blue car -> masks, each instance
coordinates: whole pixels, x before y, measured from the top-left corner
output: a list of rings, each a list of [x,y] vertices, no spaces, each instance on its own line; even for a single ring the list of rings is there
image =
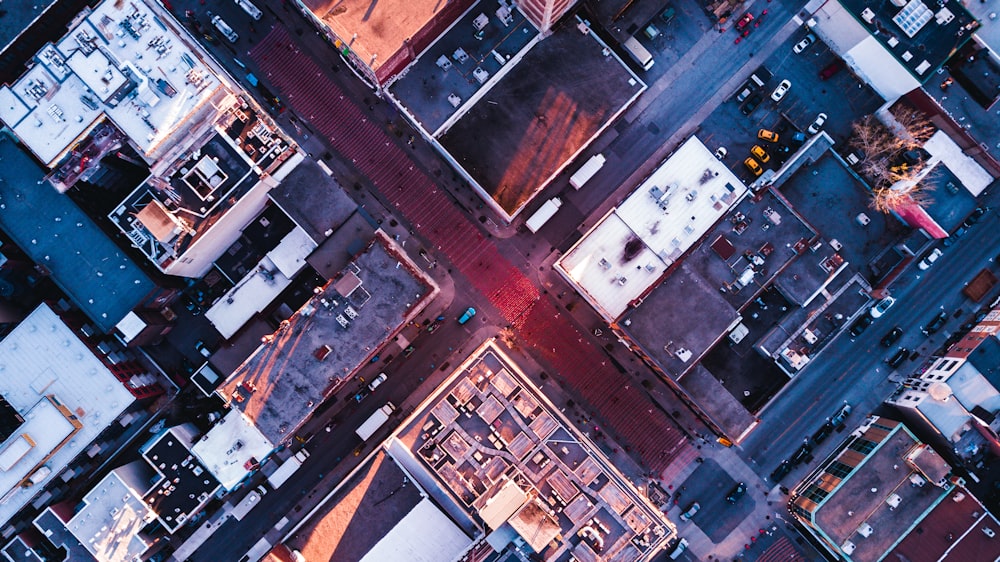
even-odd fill
[[[458,323],[461,325],[466,323],[476,315],[476,309],[471,307],[464,312],[458,320]]]

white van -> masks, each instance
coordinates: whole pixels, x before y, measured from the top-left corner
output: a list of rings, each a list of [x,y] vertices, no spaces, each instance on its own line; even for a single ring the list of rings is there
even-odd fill
[[[248,0],[235,0],[235,3],[255,20],[260,20],[262,16],[262,11],[258,8]]]
[[[671,552],[670,557],[671,560],[675,560],[679,558],[683,552],[687,549],[688,543],[683,537],[678,543],[673,551]]]
[[[235,43],[239,37],[237,33],[219,16],[217,15],[211,17],[211,23],[226,39],[232,43]]]

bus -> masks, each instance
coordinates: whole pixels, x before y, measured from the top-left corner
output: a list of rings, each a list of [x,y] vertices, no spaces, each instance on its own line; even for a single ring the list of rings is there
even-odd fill
[[[622,45],[628,52],[631,57],[645,70],[649,70],[654,65],[654,60],[652,56],[649,52],[634,36],[630,36]]]

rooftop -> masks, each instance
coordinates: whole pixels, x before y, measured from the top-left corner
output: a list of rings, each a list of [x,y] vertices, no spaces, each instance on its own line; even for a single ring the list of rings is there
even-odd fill
[[[869,34],[921,83],[936,75],[935,71],[943,65],[952,52],[970,39],[971,33],[979,24],[972,15],[959,3],[940,4],[918,0],[895,0],[891,2],[873,3],[862,0],[838,0],[845,8]]]
[[[312,238],[316,244],[321,244],[328,236],[329,232],[335,231],[344,225],[358,207],[357,203],[349,197],[333,176],[329,175],[313,159],[305,159],[288,174],[280,184],[269,192],[269,196],[276,205]]]
[[[302,0],[305,7],[341,41],[345,52],[352,52],[358,60],[376,72],[380,82],[390,78],[410,61],[409,49],[420,52],[437,34],[443,26],[447,26],[463,11],[472,4],[474,0],[458,0],[451,2],[413,2],[409,0],[385,0],[375,3],[365,0]]]
[[[275,444],[267,439],[240,411],[234,409],[225,414],[203,437],[193,444],[191,450],[197,458],[222,485],[227,490],[232,490],[256,467],[258,463],[273,451]]]
[[[56,0],[32,2],[10,2],[4,7],[5,13],[0,22],[0,52],[6,50],[15,39],[28,29],[32,22],[58,1]]]
[[[330,283],[259,348],[218,390],[223,399],[245,414],[271,442],[277,444],[287,440],[332,390],[345,382],[359,366],[364,364],[378,346],[397,331],[437,293],[437,286],[384,234],[379,234],[366,251],[353,261],[337,280]],[[351,345],[338,344],[341,340]]]
[[[968,358],[968,362],[975,366],[994,388],[1000,389],[1000,338],[994,337],[989,337],[982,341],[976,349]]]
[[[289,543],[309,560],[333,560],[351,562],[363,560],[388,560],[405,558],[417,562],[452,559],[472,542],[422,491],[387,453],[380,451],[364,464],[328,498],[328,506],[314,514]]]
[[[144,501],[157,516],[168,532],[173,533],[180,529],[192,516],[196,515],[220,488],[220,483],[191,452],[190,444],[196,430],[190,424],[166,429],[141,447],[141,454],[155,471],[154,477],[146,483],[153,483],[148,491],[144,490]]]
[[[990,412],[1000,412],[1000,393],[991,383],[973,364],[966,362],[945,381],[951,389],[954,396],[967,410],[971,411],[974,407],[979,406]]]
[[[65,550],[69,559],[74,560],[79,560],[88,562],[92,560],[98,562],[98,560],[66,526],[66,522],[63,518],[69,519],[71,514],[63,513],[64,509],[57,513],[56,508],[62,506],[51,506],[40,513],[33,522],[36,528],[43,532],[50,543]],[[29,556],[25,560],[32,560]]]
[[[856,547],[851,557],[857,560],[874,560],[882,558],[892,546],[916,524],[930,508],[942,501],[952,489],[950,485],[943,489],[926,480],[906,459],[920,444],[900,423],[889,434],[875,445],[875,450],[829,494],[814,514],[816,523],[836,545],[842,545],[849,539]],[[877,439],[871,434],[885,431],[872,427],[862,438]],[[872,527],[867,537],[862,535],[866,524]],[[854,454],[854,449],[844,449],[840,455]],[[914,477],[924,483],[914,486]],[[938,458],[940,465],[945,462]]]
[[[910,560],[938,560],[959,562],[973,560],[996,560],[1000,555],[1000,542],[985,533],[986,528],[996,531],[1000,526],[1000,522],[968,490],[956,487],[921,520],[918,526],[909,532],[887,555],[887,559]]]
[[[398,430],[395,438],[405,446],[418,464],[409,472],[429,490],[439,490],[467,512],[487,524],[486,533],[509,524],[545,560],[565,560],[571,554],[581,559],[596,559],[597,553],[608,560],[647,560],[659,550],[675,531],[656,509],[640,496],[585,435],[581,435],[491,340],[479,347],[414,413],[407,424]],[[549,514],[553,508],[560,514],[554,518]]]
[[[123,480],[122,473],[129,471],[127,466],[109,473],[83,497],[81,506],[65,526],[91,553],[98,560],[112,562],[130,562],[140,558],[151,544],[138,533],[155,517],[138,496],[133,482],[128,481],[128,476]]]
[[[303,159],[280,133],[240,98],[231,98],[232,105],[220,117],[216,127],[196,150],[172,163],[158,175],[151,176],[131,193],[109,215],[110,220],[158,267],[164,271],[203,240],[214,248],[209,259],[203,260],[205,271],[239,234],[215,238],[206,236],[236,206],[263,205],[266,193],[275,181],[284,177],[276,171],[288,161],[288,166],[281,173],[285,173]]]
[[[581,34],[573,18],[566,18],[553,34],[531,47],[517,64],[505,63],[503,71],[488,78],[495,81],[456,123],[438,138],[442,146],[507,216],[514,216],[602,131],[635,100],[646,87],[620,60],[610,54],[593,33]],[[453,30],[464,44],[469,30],[464,26],[456,26]]]
[[[393,82],[389,89],[390,93],[409,110],[424,129],[434,135],[444,132],[455,119],[459,118],[477,103],[477,92],[488,90],[494,84],[488,81],[509,64],[514,68],[519,53],[532,47],[539,37],[537,31],[519,10],[506,10],[507,19],[499,19],[495,2],[479,2],[474,9],[468,11],[450,30],[439,37],[408,68],[406,74]]]
[[[68,197],[41,182],[44,172],[8,137],[0,134],[0,155],[5,167],[4,177],[6,181],[0,182],[0,227],[37,263],[44,267],[60,287],[87,316],[104,332],[108,332],[130,311],[149,297],[155,287],[151,279]]]
[[[32,312],[0,342],[0,370],[5,374],[0,380],[0,393],[26,420],[17,434],[2,443],[5,468],[0,474],[0,492],[4,500],[0,505],[0,521],[6,521],[17,512],[73,459],[79,454],[133,402],[134,398],[77,336],[47,305],[42,304]],[[43,463],[52,473],[31,487],[21,488],[22,481],[36,471]],[[21,447],[25,441],[23,434],[31,437],[27,447]]]
[[[710,230],[747,192],[746,186],[698,139],[694,136],[683,144],[630,195],[559,260],[556,266],[611,322],[621,316],[632,303],[660,280],[669,266],[676,262]]]
[[[213,69],[204,62],[201,49],[188,42],[188,35],[175,27],[176,21],[162,9],[138,0],[128,3],[106,0],[99,4],[56,43],[46,45],[34,57],[35,65],[11,85],[0,88],[0,117],[44,164],[52,166],[103,118],[109,119],[145,157],[155,160],[178,142],[187,142],[186,135],[173,135],[180,128],[190,129],[218,111],[209,101],[225,89]]]

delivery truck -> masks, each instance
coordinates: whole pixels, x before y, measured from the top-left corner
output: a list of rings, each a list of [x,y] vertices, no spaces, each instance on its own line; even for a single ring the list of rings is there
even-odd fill
[[[577,191],[598,172],[602,168],[605,163],[605,157],[601,154],[597,154],[592,157],[575,173],[570,177],[570,183]]]
[[[555,197],[545,202],[533,215],[527,219],[525,225],[530,232],[535,233],[558,211],[562,204],[560,197]]]
[[[397,408],[391,402],[387,402],[386,404],[374,412],[365,422],[360,425],[356,431],[357,435],[365,442],[380,428],[387,422],[390,416]]]

